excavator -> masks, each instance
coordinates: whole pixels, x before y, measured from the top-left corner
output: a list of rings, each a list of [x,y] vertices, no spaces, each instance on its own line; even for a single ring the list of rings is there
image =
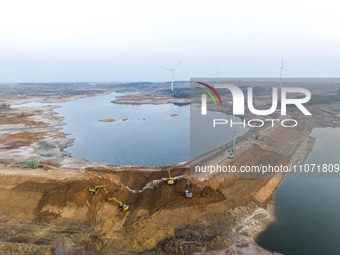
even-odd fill
[[[129,207],[129,205],[124,204],[120,201],[115,198],[109,198],[108,201],[114,200],[115,201],[119,204],[119,211],[127,211]]]
[[[233,139],[233,145],[231,149],[229,155],[228,153],[227,158],[234,158],[235,153],[236,149],[235,144],[235,139],[236,133],[234,130]]]
[[[89,188],[89,192],[91,192],[93,194],[97,194],[102,187],[105,191],[105,193],[109,193],[108,192],[106,188],[106,185],[96,185],[94,186]]]
[[[187,198],[191,198],[192,197],[192,193],[190,191],[190,185],[189,181],[187,182],[188,188],[185,193],[186,197]]]
[[[173,185],[174,183],[174,181],[171,177],[170,170],[168,170],[169,178],[168,177],[167,181],[169,185]]]

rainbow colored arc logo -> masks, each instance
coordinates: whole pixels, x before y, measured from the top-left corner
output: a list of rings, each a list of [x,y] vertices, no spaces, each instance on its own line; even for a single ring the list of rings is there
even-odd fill
[[[221,105],[222,107],[222,102],[220,97],[216,90],[211,86],[207,84],[202,82],[197,82],[200,84],[205,86],[210,89],[210,90],[214,92],[214,93],[217,97],[218,98]],[[208,90],[207,89],[198,87],[198,89],[200,89],[204,91],[211,97],[215,104],[216,105],[217,105],[216,101],[212,93]]]

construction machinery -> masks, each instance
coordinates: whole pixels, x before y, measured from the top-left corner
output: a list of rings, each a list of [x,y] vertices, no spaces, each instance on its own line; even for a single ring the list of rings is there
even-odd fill
[[[120,201],[115,198],[109,198],[108,201],[114,200],[115,201],[119,204],[119,211],[127,211],[129,207],[128,205],[124,204]]]
[[[192,196],[192,194],[190,190],[190,185],[189,180],[187,183],[188,187],[185,193],[186,197],[187,198],[191,198]]]
[[[39,161],[32,157],[30,157],[29,160],[26,161],[26,168],[30,168],[34,169],[38,167],[39,165]]]
[[[229,154],[226,156],[229,158],[234,158],[235,152],[235,147],[236,149],[235,145],[235,141],[236,133],[234,130],[233,139],[233,145],[231,149]]]
[[[261,139],[260,138],[260,135],[257,127],[255,127],[254,135],[254,139],[257,140]]]
[[[255,140],[259,140],[260,138],[260,134],[258,130],[258,126],[255,126],[254,131],[254,138]],[[254,115],[254,119],[257,119],[257,117],[255,113]],[[254,109],[255,107],[255,103],[253,103]]]
[[[93,194],[97,194],[102,187],[105,191],[105,193],[109,193],[108,192],[106,188],[106,185],[96,185],[94,186],[89,188],[89,192],[91,192]]]
[[[170,170],[168,170],[169,178],[168,177],[167,181],[169,185],[173,185],[174,183],[174,181],[171,177]]]

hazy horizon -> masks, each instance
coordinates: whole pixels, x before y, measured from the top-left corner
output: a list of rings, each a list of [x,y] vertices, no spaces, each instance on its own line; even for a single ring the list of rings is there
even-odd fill
[[[192,77],[216,77],[217,67],[219,72],[219,77],[262,77],[275,78],[280,76],[281,59],[284,58],[284,69],[283,77],[337,77],[340,64],[340,35],[336,32],[339,19],[335,1],[312,2],[308,1],[295,1],[275,2],[267,0],[254,1],[248,0],[235,2],[219,0],[213,1],[162,1],[148,0],[114,1],[104,0],[99,2],[87,1],[68,1],[64,0],[53,2],[38,0],[27,1],[15,0],[2,3],[0,19],[1,23],[0,60],[0,82],[82,82],[122,82],[122,71],[127,71],[124,76],[124,82],[150,81],[155,82],[165,82],[170,80],[170,72],[160,67],[172,67],[181,62],[175,72],[175,80],[188,80]]]

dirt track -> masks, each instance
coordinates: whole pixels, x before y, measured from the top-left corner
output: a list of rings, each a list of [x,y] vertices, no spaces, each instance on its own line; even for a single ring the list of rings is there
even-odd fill
[[[50,170],[24,170],[20,168],[2,169],[0,171],[0,186],[3,198],[0,207],[1,217],[1,233],[7,233],[1,236],[1,240],[5,243],[3,247],[8,247],[2,251],[16,250],[22,253],[26,248],[40,251],[46,251],[61,243],[70,250],[84,249],[83,243],[98,251],[103,250],[105,254],[121,250],[134,252],[154,248],[158,242],[174,236],[176,229],[191,224],[205,216],[231,208],[238,200],[236,195],[233,201],[226,201],[222,191],[200,184],[192,184],[192,191],[195,197],[188,201],[183,195],[187,183],[184,179],[176,181],[175,185],[169,186],[164,180],[152,189],[148,189],[141,193],[133,193],[120,185],[122,184],[137,189],[154,179],[160,179],[167,176],[167,171],[149,173],[145,172],[117,172]],[[118,212],[116,203],[106,201],[110,197],[116,197],[130,206],[129,211],[125,213]],[[88,191],[89,187],[99,183],[107,185],[109,193],[101,191],[95,195],[91,195]],[[182,169],[173,170],[173,175],[187,171]],[[250,187],[256,183],[247,181]],[[245,204],[251,200],[244,200]],[[240,193],[244,196],[246,191]],[[25,247],[19,249],[20,245]],[[55,240],[63,240],[59,242]]]
[[[185,176],[176,180],[173,186],[166,184],[167,169],[109,166],[72,158],[62,151],[62,147],[70,143],[59,131],[60,119],[53,117],[52,108],[33,110],[27,113],[27,123],[13,123],[17,118],[9,118],[6,124],[1,126],[1,154],[4,160],[0,172],[0,189],[2,196],[0,203],[0,251],[5,254],[52,254],[56,251],[64,250],[69,254],[133,254],[139,252],[146,254],[190,254],[201,251],[225,249],[235,243],[248,243],[261,225],[261,217],[267,217],[259,208],[267,208],[282,178],[264,179],[251,179],[217,178],[205,180],[190,180],[194,196],[191,200],[184,197],[189,169],[174,166],[171,171],[172,176]],[[308,118],[304,118],[297,129],[275,129],[263,135],[263,141],[252,141],[238,151],[232,163],[236,165],[270,162],[272,165],[303,162],[313,145],[313,139],[308,136],[313,126]],[[60,163],[64,169],[54,166],[44,164],[51,170],[33,169],[23,169],[14,164],[13,157],[23,161],[30,155],[43,152],[47,155],[45,159]],[[320,107],[318,116],[323,126],[340,125],[332,114]],[[106,201],[110,197],[115,197],[130,206],[128,212],[118,212],[118,203]],[[101,191],[94,196],[89,193],[88,188],[96,184],[106,184],[109,192]],[[20,110],[8,110],[8,114],[21,115]],[[208,156],[209,160],[214,160],[219,153]],[[324,113],[329,115],[325,125],[323,117]],[[230,161],[221,160],[219,164],[229,164]],[[7,133],[14,128],[15,132]],[[48,125],[36,124],[40,122]]]
[[[258,218],[265,217],[255,211],[260,207],[266,208],[281,180],[280,178],[268,179],[239,179],[217,178],[205,180],[190,180],[194,198],[185,199],[184,193],[189,172],[188,168],[173,167],[171,171],[173,177],[184,176],[175,180],[175,185],[168,185],[165,181],[167,177],[167,168],[160,169],[111,167],[77,171],[69,169],[59,169],[58,165],[53,166],[45,164],[50,170],[34,169],[25,169],[17,167],[4,167],[0,169],[0,188],[4,198],[0,206],[1,222],[0,229],[2,245],[0,249],[7,252],[14,251],[45,254],[56,249],[64,248],[71,253],[83,251],[92,254],[98,253],[107,254],[127,254],[149,250],[146,254],[165,252],[172,254],[188,254],[207,249],[221,249],[229,246],[235,242],[249,242],[250,237],[261,224]],[[308,133],[301,124],[301,130],[293,129],[288,133],[279,129],[269,133],[261,143],[249,144],[247,150],[238,154],[237,163],[264,161],[268,158],[266,151],[276,151],[278,157],[271,157],[271,163],[287,162],[292,159],[289,155],[299,149],[306,153],[299,156],[301,161],[308,153],[308,143],[304,144]],[[118,203],[106,201],[110,197],[115,197],[130,206],[128,212],[118,212]],[[96,184],[107,184],[108,194],[102,190],[94,196],[89,193],[88,188]],[[251,213],[246,222],[254,227],[248,228],[239,219]],[[279,142],[274,138],[279,135],[284,136],[285,142]],[[288,138],[297,141],[295,146],[291,146],[292,142]]]
[[[111,254],[126,254],[146,251],[159,253],[164,252],[172,254],[190,254],[197,251],[226,248],[235,242],[249,242],[251,236],[261,223],[258,218],[265,216],[250,217],[246,222],[252,222],[253,227],[249,229],[237,221],[241,218],[250,215],[260,207],[266,208],[281,180],[280,178],[272,179],[243,180],[223,178],[217,178],[205,180],[190,180],[194,196],[191,200],[185,198],[186,181],[189,175],[189,168],[172,167],[172,177],[185,176],[176,180],[173,186],[166,184],[167,168],[162,169],[129,167],[114,167],[88,168],[88,171],[80,170],[76,171],[64,164],[61,170],[58,164],[50,165],[45,162],[44,167],[51,170],[34,169],[25,169],[17,167],[4,167],[0,169],[0,188],[4,198],[0,206],[1,221],[0,233],[7,233],[0,236],[0,250],[8,252],[35,253],[45,254],[56,249],[66,249],[69,253],[76,252]],[[301,126],[301,130],[292,130],[288,133],[279,129],[267,135],[261,143],[249,143],[247,148],[237,154],[237,163],[264,161],[274,150],[278,157],[271,157],[271,163],[288,162],[288,158],[308,136],[308,131]],[[96,184],[106,184],[109,192],[104,194],[103,190],[94,196],[89,193],[88,188]],[[110,197],[115,197],[130,206],[127,213],[118,212],[118,203],[106,201]],[[278,142],[275,136],[284,136],[285,142]],[[290,139],[296,140],[296,147],[292,148]],[[236,224],[240,224],[236,229]]]

